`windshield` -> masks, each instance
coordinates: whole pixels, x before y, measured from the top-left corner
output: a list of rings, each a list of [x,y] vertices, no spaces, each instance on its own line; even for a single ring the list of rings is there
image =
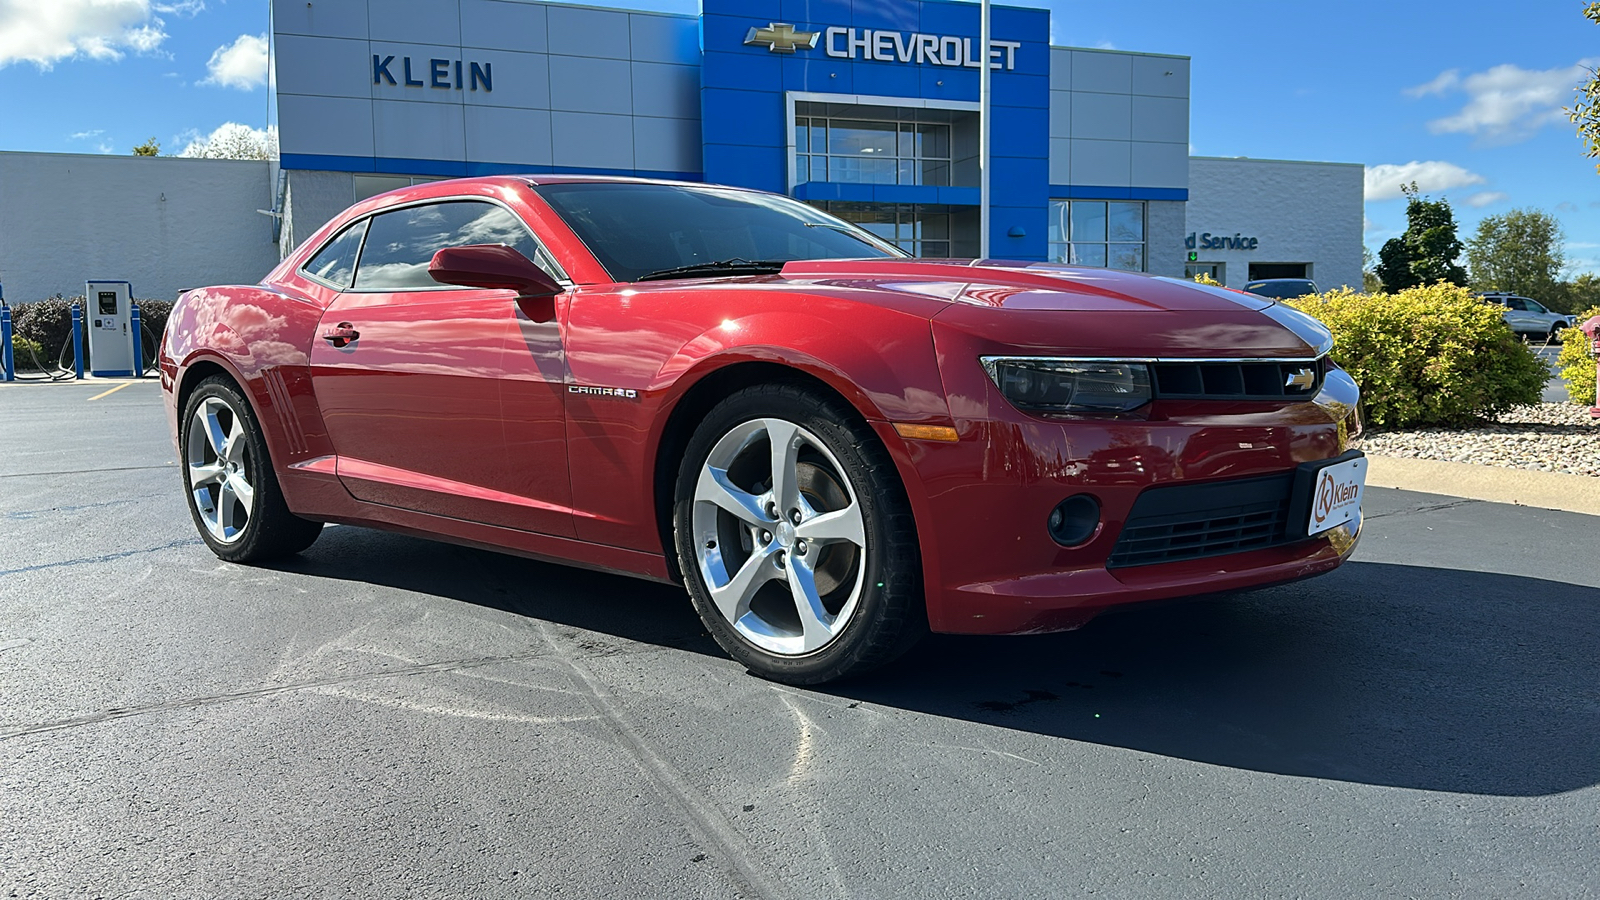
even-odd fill
[[[1275,281],[1253,282],[1247,284],[1245,290],[1258,295],[1281,300],[1294,299],[1317,292],[1315,284],[1309,280],[1288,279]]]
[[[782,262],[796,260],[904,256],[901,250],[799,201],[769,194],[712,187],[629,183],[568,183],[537,186],[537,190],[586,245],[617,282],[630,282],[652,273],[730,260]]]

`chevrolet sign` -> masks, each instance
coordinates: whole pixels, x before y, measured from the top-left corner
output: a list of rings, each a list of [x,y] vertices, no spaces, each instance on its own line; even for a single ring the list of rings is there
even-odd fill
[[[797,49],[810,49],[816,46],[820,34],[826,55],[836,58],[974,68],[980,68],[979,51],[974,38],[831,26],[821,32],[797,30],[793,24],[773,22],[764,28],[750,28],[744,41],[746,45],[765,46],[772,52],[793,54]],[[1015,69],[1015,55],[1022,42],[991,40],[990,58],[992,67],[1009,71]]]

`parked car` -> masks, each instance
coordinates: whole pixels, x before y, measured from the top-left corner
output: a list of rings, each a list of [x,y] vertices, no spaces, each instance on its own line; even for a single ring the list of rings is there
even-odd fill
[[[308,549],[325,521],[367,525],[686,586],[698,613],[719,644],[757,674],[807,684],[860,672],[893,659],[925,631],[1013,635],[1075,628],[1112,605],[1253,587],[1330,572],[1352,552],[1359,534],[1365,460],[1347,442],[1359,430],[1356,383],[1327,358],[1332,337],[1316,320],[1265,298],[1159,277],[1041,263],[920,259],[799,201],[756,191],[686,183],[542,175],[474,178],[419,185],[361,201],[323,227],[259,283],[189,290],[173,310],[159,360],[189,510],[202,538],[221,559],[251,563]]]
[[[1313,280],[1300,278],[1278,278],[1249,281],[1245,286],[1245,291],[1280,300],[1287,300],[1318,293],[1318,288]]]
[[[1574,326],[1577,322],[1574,316],[1555,313],[1533,299],[1503,292],[1479,294],[1481,300],[1503,307],[1503,318],[1516,334],[1555,341],[1563,329]]]

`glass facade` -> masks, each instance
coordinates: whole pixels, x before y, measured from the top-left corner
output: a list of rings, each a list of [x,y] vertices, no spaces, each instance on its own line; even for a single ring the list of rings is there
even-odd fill
[[[976,249],[968,245],[975,241],[977,210],[936,205],[892,204],[837,201],[819,201],[812,204],[883,239],[918,257],[948,258],[954,255],[976,255]],[[968,232],[973,236],[971,240],[963,240],[963,235]]]
[[[801,102],[796,104],[795,142],[796,162],[796,183],[817,182],[946,186],[952,185],[952,118],[948,111]]]
[[[1146,244],[1146,205],[1144,201],[1050,200],[1048,237],[1051,260],[1075,265],[1111,268],[1132,271],[1145,271],[1147,263]]]

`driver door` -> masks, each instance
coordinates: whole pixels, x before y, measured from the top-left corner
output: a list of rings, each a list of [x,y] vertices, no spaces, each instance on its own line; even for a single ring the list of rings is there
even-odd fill
[[[371,218],[351,286],[325,310],[311,355],[313,386],[338,457],[337,474],[350,494],[367,502],[434,515],[559,536],[573,535],[562,385],[566,367],[556,324],[527,323],[511,291],[453,288],[433,282],[426,269],[435,252],[446,247],[490,243],[508,244],[548,268],[552,265],[523,223],[507,208],[484,200],[452,200],[413,205],[381,213]],[[517,422],[508,428],[506,395],[510,395]]]

